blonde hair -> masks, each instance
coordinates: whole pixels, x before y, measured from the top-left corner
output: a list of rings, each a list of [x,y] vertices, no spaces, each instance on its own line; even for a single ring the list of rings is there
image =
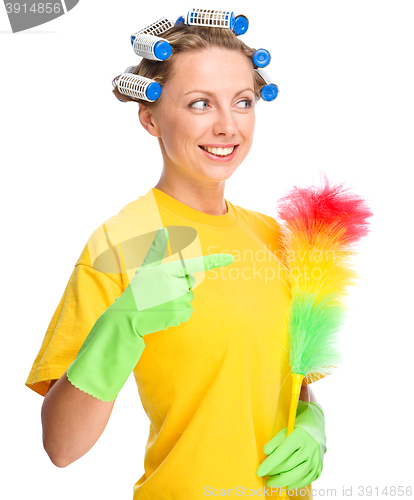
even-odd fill
[[[229,29],[181,25],[171,28],[160,36],[169,42],[172,48],[172,55],[167,61],[155,61],[143,58],[132,73],[155,80],[162,86],[171,78],[174,64],[174,54],[185,52],[208,49],[212,47],[217,47],[242,52],[250,60],[254,79],[254,88],[257,100],[260,98],[260,90],[266,83],[262,77],[255,71],[252,59],[255,49],[249,47],[242,41]],[[157,105],[157,101],[153,102],[129,97],[119,92],[115,78],[113,81],[114,88],[112,92],[119,100],[126,102],[131,101],[139,102],[149,107]]]

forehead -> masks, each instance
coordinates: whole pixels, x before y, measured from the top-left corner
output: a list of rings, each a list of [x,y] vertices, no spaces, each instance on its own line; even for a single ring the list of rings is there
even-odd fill
[[[193,88],[204,88],[209,90],[238,87],[243,84],[252,86],[253,82],[253,68],[252,64],[246,55],[239,51],[226,49],[217,47],[207,49],[180,53],[174,56],[172,76],[168,83],[174,88],[182,90]]]

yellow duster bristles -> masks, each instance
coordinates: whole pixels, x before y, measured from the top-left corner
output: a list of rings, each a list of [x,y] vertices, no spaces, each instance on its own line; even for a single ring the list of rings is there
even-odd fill
[[[314,241],[310,245],[306,233],[302,232],[291,236],[286,243],[289,249],[287,253],[287,260],[290,271],[289,276],[292,289],[297,287],[304,292],[315,294],[318,300],[323,298],[326,293],[334,294],[341,298],[347,295],[347,287],[355,283],[358,275],[350,266],[355,252],[349,249],[342,249],[331,236],[321,233],[315,235]]]

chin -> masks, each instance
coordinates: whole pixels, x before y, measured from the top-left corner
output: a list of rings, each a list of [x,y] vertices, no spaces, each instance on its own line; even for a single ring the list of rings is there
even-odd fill
[[[203,169],[204,176],[210,180],[219,181],[225,181],[233,175],[240,165],[234,166],[221,165],[217,166],[213,165],[208,167],[209,170]]]

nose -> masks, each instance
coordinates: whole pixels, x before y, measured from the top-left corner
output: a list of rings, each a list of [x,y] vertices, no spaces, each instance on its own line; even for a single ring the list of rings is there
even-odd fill
[[[213,128],[213,133],[216,135],[231,136],[235,134],[237,130],[237,124],[234,115],[230,109],[222,109],[218,110]]]

